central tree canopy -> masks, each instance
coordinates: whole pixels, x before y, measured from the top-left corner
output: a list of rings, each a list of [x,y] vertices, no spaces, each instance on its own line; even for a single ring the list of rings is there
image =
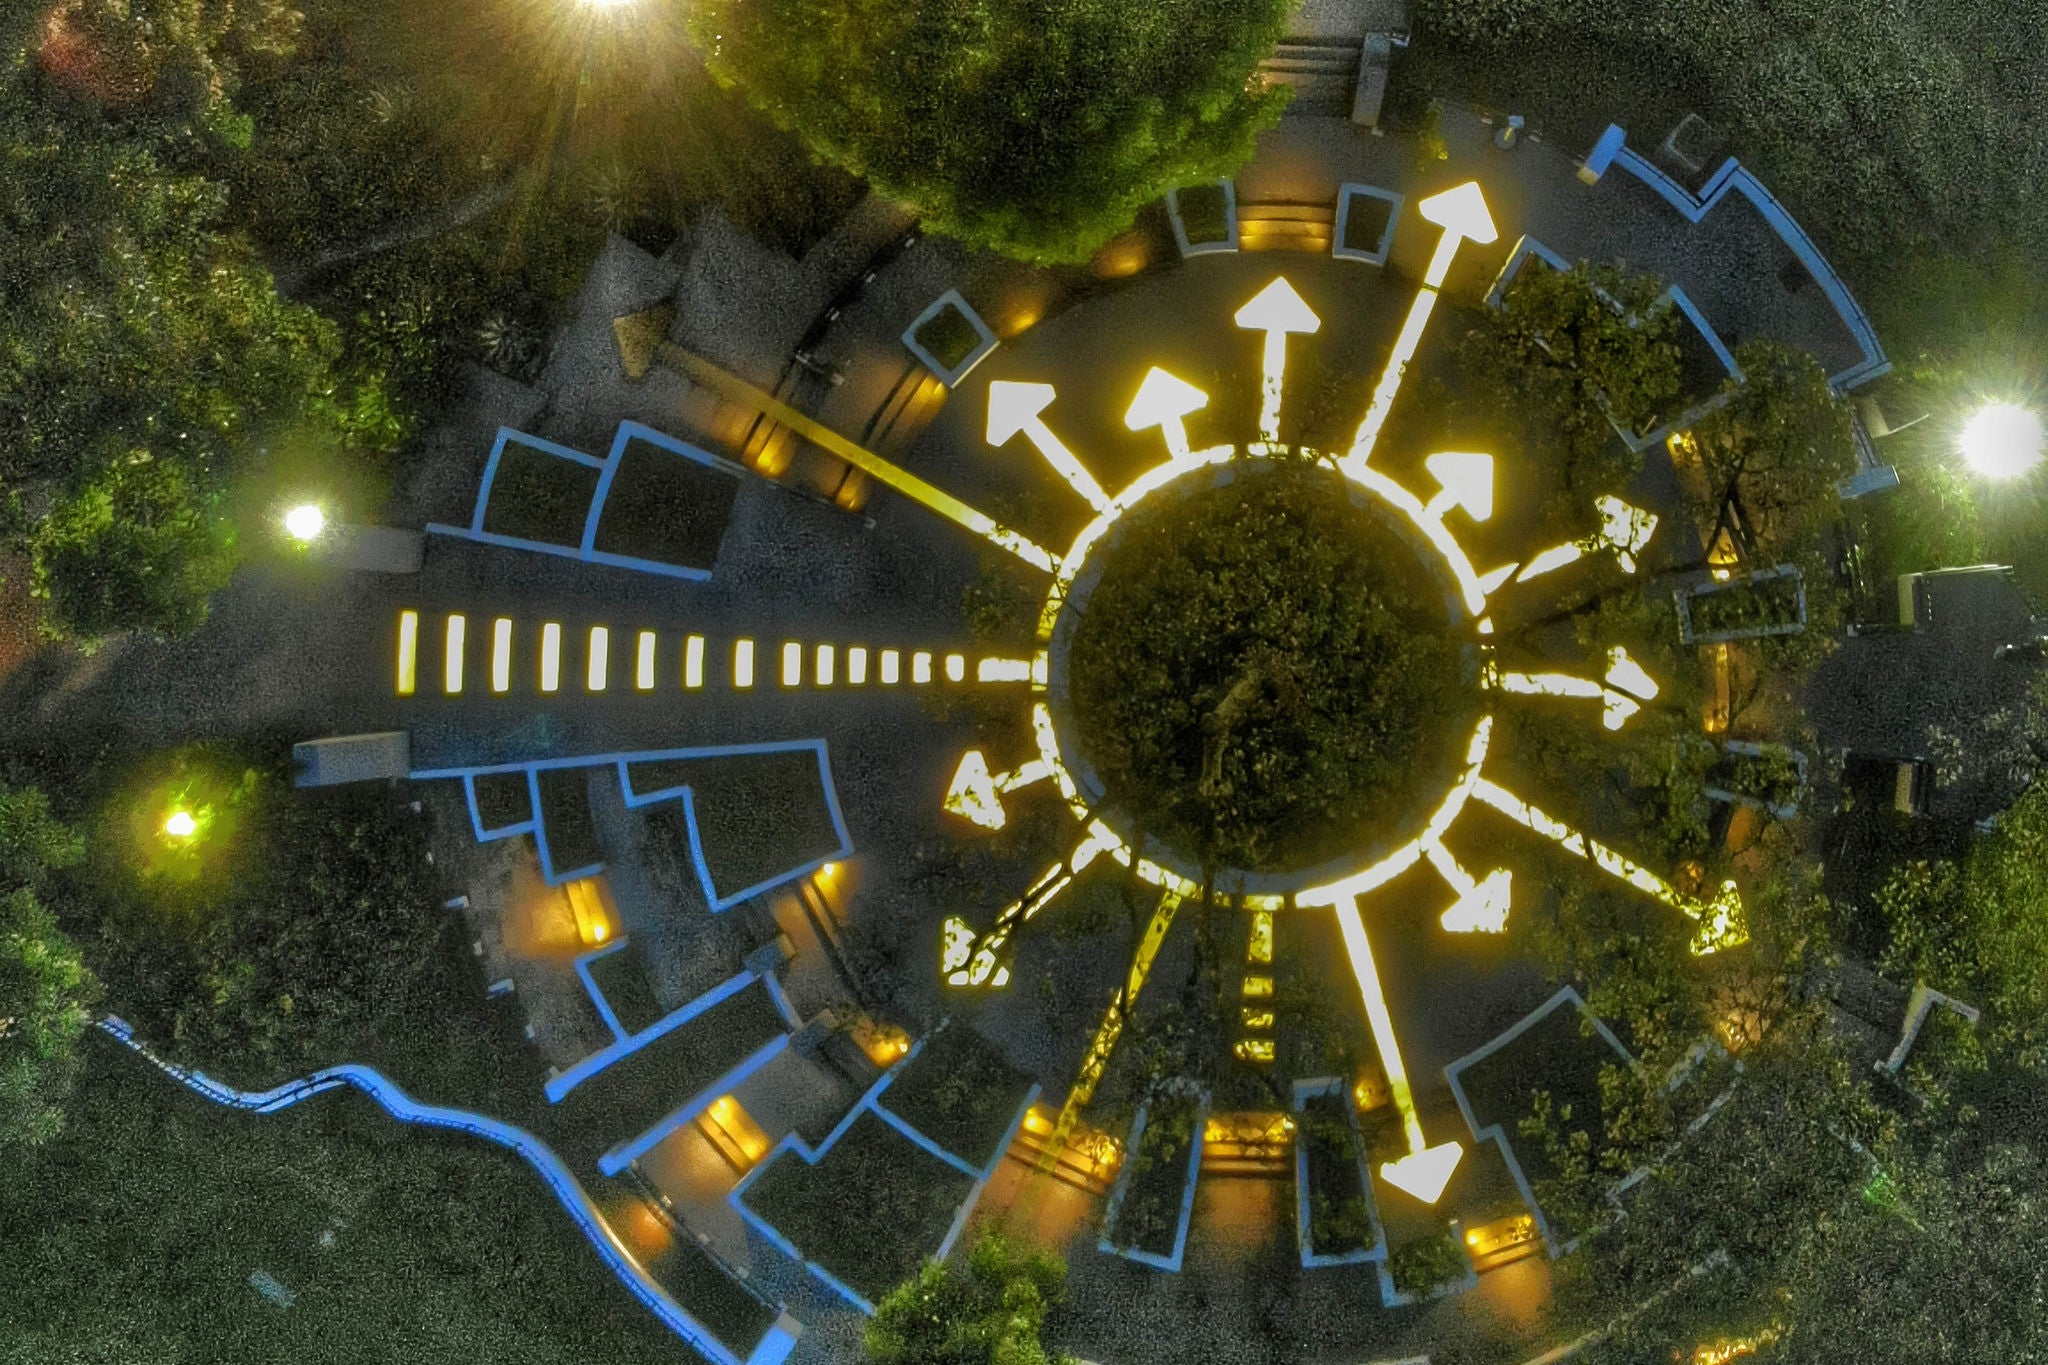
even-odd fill
[[[715,78],[733,85],[823,159],[866,177],[879,191],[914,205],[931,227],[979,245],[1038,262],[1082,260],[1131,222],[1138,209],[1178,184],[1228,174],[1250,157],[1256,133],[1277,119],[1287,92],[1259,89],[1255,68],[1281,37],[1291,0],[1153,0],[1140,4],[1084,0],[929,0],[694,0],[690,27]]]

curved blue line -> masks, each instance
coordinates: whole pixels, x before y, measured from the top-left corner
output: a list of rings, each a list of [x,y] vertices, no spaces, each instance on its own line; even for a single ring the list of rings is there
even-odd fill
[[[275,1113],[328,1090],[348,1084],[365,1093],[397,1121],[467,1133],[515,1152],[542,1177],[556,1198],[617,1278],[673,1332],[720,1365],[738,1365],[740,1358],[705,1329],[662,1288],[617,1237],[593,1201],[560,1158],[541,1140],[517,1126],[466,1111],[422,1104],[373,1068],[355,1064],[336,1065],[261,1092],[247,1092],[230,1087],[202,1073],[164,1060],[134,1036],[127,1022],[108,1015],[97,1026],[194,1092],[225,1106],[254,1113]]]

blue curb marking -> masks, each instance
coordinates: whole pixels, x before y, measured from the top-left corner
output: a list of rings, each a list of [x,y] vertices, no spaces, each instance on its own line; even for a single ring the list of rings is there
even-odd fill
[[[1209,1092],[1199,1092],[1188,1161],[1185,1189],[1172,1253],[1166,1256],[1145,1252],[1134,1247],[1119,1247],[1112,1240],[1108,1230],[1115,1225],[1135,1169],[1135,1158],[1149,1117],[1150,1103],[1141,1106],[1126,1145],[1126,1150],[1132,1157],[1123,1164],[1105,1213],[1104,1231],[1098,1240],[1098,1250],[1172,1273],[1180,1272],[1189,1230],[1204,1140],[1204,1131],[1211,1100]]]
[[[1388,1241],[1374,1194],[1365,1141],[1355,1107],[1349,1103],[1348,1085],[1339,1077],[1295,1080],[1293,1090],[1293,1111],[1303,1113],[1307,1099],[1320,1095],[1335,1094],[1343,1098],[1353,1142],[1353,1153],[1361,1181],[1362,1196],[1369,1213],[1374,1236],[1372,1244],[1352,1252],[1339,1254],[1318,1254],[1313,1251],[1308,1187],[1307,1146],[1305,1135],[1298,1130],[1295,1145],[1297,1234],[1301,1265],[1305,1268],[1319,1268],[1385,1260]]]

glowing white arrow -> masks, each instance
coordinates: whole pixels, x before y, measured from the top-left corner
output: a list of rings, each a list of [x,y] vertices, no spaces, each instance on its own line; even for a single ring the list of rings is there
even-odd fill
[[[1156,426],[1161,428],[1170,456],[1176,459],[1185,459],[1191,452],[1184,421],[1187,415],[1207,406],[1208,395],[1156,366],[1149,370],[1125,416],[1126,427],[1134,432]]]
[[[1403,1122],[1409,1155],[1381,1165],[1381,1177],[1427,1204],[1435,1203],[1461,1158],[1463,1146],[1455,1141],[1428,1146],[1415,1109],[1412,1092],[1355,896],[1338,896],[1334,906],[1347,954],[1362,995],[1375,1045],[1387,1076],[1390,1094]]]
[[[1517,582],[1524,582],[1565,567],[1588,555],[1612,549],[1623,572],[1633,575],[1638,567],[1638,557],[1647,545],[1660,521],[1655,514],[1633,507],[1610,494],[1596,501],[1596,509],[1602,516],[1602,529],[1591,536],[1545,551],[1531,559],[1515,576]]]
[[[1000,830],[1007,824],[1007,815],[999,796],[1049,777],[1051,769],[1041,760],[1034,760],[1011,773],[992,774],[981,750],[971,749],[964,754],[943,802],[944,809],[991,830]]]
[[[999,449],[1021,431],[1049,465],[1099,513],[1108,509],[1109,499],[1093,476],[1051,430],[1041,415],[1057,396],[1052,384],[993,381],[989,386],[989,405],[986,435],[988,444]]]
[[[1264,380],[1260,427],[1261,439],[1270,443],[1278,441],[1288,334],[1314,334],[1320,329],[1320,320],[1284,277],[1278,277],[1235,314],[1238,327],[1266,332],[1263,358]]]
[[[966,926],[955,917],[948,920],[941,965],[949,985],[1000,988],[1007,985],[1011,975],[1006,960],[1009,941],[1016,930],[1053,902],[1098,855],[1117,846],[1114,835],[1097,823],[1065,862],[1050,867],[1021,898],[1000,910],[992,927],[965,951],[958,948],[954,925]]]
[[[1608,669],[1603,682],[1557,673],[1534,674],[1503,672],[1490,665],[1482,673],[1482,685],[1512,694],[1597,699],[1603,702],[1603,726],[1610,731],[1618,730],[1641,709],[1640,703],[1656,699],[1660,686],[1619,645],[1608,653]]]
[[[1408,364],[1413,359],[1458,250],[1466,239],[1485,246],[1498,240],[1498,233],[1477,182],[1469,182],[1420,202],[1418,209],[1424,219],[1441,227],[1444,231],[1394,348],[1350,452],[1339,463],[1348,470],[1367,464],[1398,392]]]
[[[1511,872],[1498,868],[1482,881],[1475,880],[1438,842],[1427,851],[1430,861],[1458,895],[1458,900],[1440,916],[1440,924],[1446,931],[1456,933],[1500,933],[1505,930],[1512,899]]]
[[[1425,461],[1426,470],[1439,482],[1441,492],[1427,505],[1426,514],[1440,521],[1453,507],[1462,506],[1475,523],[1489,520],[1493,509],[1495,464],[1492,456],[1486,454],[1445,452],[1431,455]]]

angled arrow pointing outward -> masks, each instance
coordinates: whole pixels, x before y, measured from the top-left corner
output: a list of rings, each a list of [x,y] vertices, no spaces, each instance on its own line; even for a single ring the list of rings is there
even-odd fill
[[[1156,366],[1148,371],[1125,417],[1127,428],[1137,432],[1157,425],[1161,429],[1171,457],[1185,458],[1191,452],[1184,421],[1186,415],[1206,407],[1209,395]]]
[[[1607,730],[1618,730],[1641,709],[1641,703],[1655,699],[1661,690],[1653,678],[1619,646],[1609,650],[1607,671],[1602,682],[1560,673],[1532,674],[1500,671],[1489,664],[1482,672],[1482,685],[1513,694],[1597,699],[1603,701],[1603,724]]]
[[[944,809],[991,830],[1000,830],[1007,824],[1007,814],[1000,799],[1001,795],[1033,784],[1050,776],[1050,768],[1042,759],[1034,760],[1010,773],[992,774],[981,750],[969,749],[964,754],[942,804]]]
[[[1430,862],[1458,895],[1458,900],[1440,916],[1440,925],[1450,933],[1499,933],[1505,930],[1512,900],[1512,879],[1509,870],[1497,869],[1482,880],[1475,880],[1439,842],[1427,849]]]
[[[1424,219],[1444,229],[1440,240],[1351,449],[1341,464],[1361,466],[1367,464],[1399,389],[1408,364],[1413,359],[1458,250],[1467,239],[1485,246],[1497,240],[1499,235],[1477,182],[1470,182],[1422,201],[1417,208]]]
[[[1540,553],[1523,566],[1515,576],[1515,582],[1524,582],[1565,567],[1588,555],[1612,549],[1623,573],[1634,574],[1638,566],[1638,557],[1651,539],[1660,521],[1655,514],[1634,507],[1611,495],[1598,499],[1595,506],[1602,519],[1601,529],[1592,535]]]
[[[1046,461],[1066,482],[1098,512],[1106,511],[1110,501],[1094,477],[1046,424],[1041,414],[1057,395],[1051,384],[993,381],[989,386],[989,403],[986,438],[989,445],[1000,448],[1021,431]]]
[[[1278,277],[1235,314],[1238,327],[1266,332],[1263,359],[1264,382],[1260,426],[1261,439],[1277,443],[1288,334],[1314,334],[1320,329],[1320,320],[1284,277]]]
[[[1476,523],[1489,520],[1493,510],[1495,461],[1487,454],[1446,452],[1430,455],[1425,461],[1426,470],[1439,482],[1441,492],[1427,505],[1426,514],[1439,521],[1453,507],[1462,506]]]

